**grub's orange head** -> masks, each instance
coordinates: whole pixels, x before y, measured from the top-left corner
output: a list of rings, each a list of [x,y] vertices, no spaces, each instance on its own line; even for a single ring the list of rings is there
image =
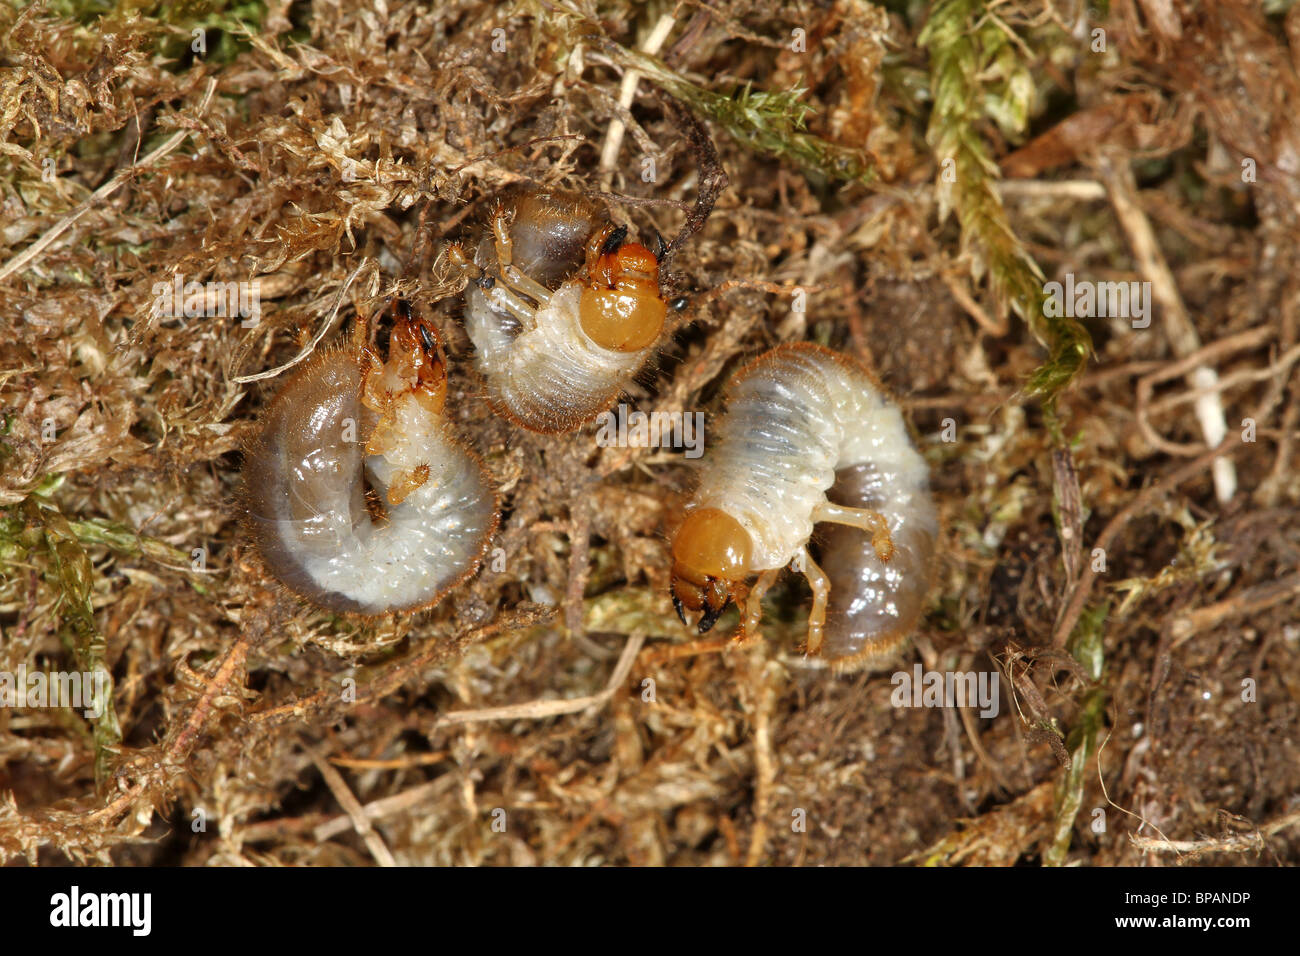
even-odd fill
[[[686,623],[684,609],[703,612],[698,625],[701,634],[708,631],[733,600],[739,602],[745,589],[745,580],[751,573],[750,567],[752,544],[749,534],[737,520],[722,510],[714,508],[701,508],[690,513],[678,530],[672,543],[672,594],[674,606],[680,618]]]
[[[594,233],[586,248],[588,277],[581,296],[579,319],[584,332],[599,346],[618,352],[636,352],[647,348],[656,341],[664,325],[667,307],[659,292],[658,279],[658,258],[641,244],[623,242],[627,233],[626,227],[607,227]]]
[[[380,412],[386,411],[398,396],[410,392],[433,414],[440,414],[444,406],[447,383],[447,369],[444,351],[436,328],[415,316],[409,302],[403,299],[394,299],[389,307],[393,320],[387,363],[380,363],[376,356],[369,354],[365,369],[361,398],[367,407]]]

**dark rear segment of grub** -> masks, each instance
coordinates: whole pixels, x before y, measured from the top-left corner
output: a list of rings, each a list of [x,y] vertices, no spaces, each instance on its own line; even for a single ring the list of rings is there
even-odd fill
[[[938,528],[936,510],[927,489],[899,493],[907,500],[887,499],[881,473],[870,463],[837,469],[835,483],[827,493],[829,500],[838,505],[882,511],[889,517],[895,551],[889,562],[880,561],[867,534],[856,528],[827,523],[818,526],[818,536],[822,542],[820,564],[831,582],[822,657],[835,670],[855,670],[890,657],[901,645],[923,611],[932,578],[932,563]]]
[[[516,188],[502,197],[501,203],[513,213],[509,232],[514,245],[512,264],[553,291],[584,264],[586,243],[597,229],[607,221],[607,213],[603,207],[578,193],[559,191],[531,192]],[[475,261],[495,277],[501,277],[493,243],[492,230],[487,228],[478,246]]]

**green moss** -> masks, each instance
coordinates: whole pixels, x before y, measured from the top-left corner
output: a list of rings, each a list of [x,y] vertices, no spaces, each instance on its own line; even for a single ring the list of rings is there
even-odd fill
[[[1086,677],[1095,684],[1086,693],[1079,716],[1066,738],[1066,748],[1071,754],[1070,763],[1058,785],[1055,803],[1055,816],[1051,840],[1043,856],[1043,862],[1050,866],[1061,866],[1066,862],[1076,819],[1082,806],[1085,786],[1090,771],[1095,769],[1098,736],[1104,722],[1108,691],[1101,681],[1104,663],[1104,627],[1109,611],[1109,601],[1083,611],[1071,637],[1070,649],[1073,656],[1083,667]]]
[[[92,599],[95,577],[89,557],[67,519],[55,509],[28,502],[27,517],[30,524],[42,526],[44,548],[49,561],[46,577],[58,594],[55,608],[60,620],[59,635],[64,645],[73,655],[81,672],[95,672],[107,691],[99,716],[94,718],[95,766],[96,782],[102,788],[109,776],[112,758],[123,737],[113,701],[113,679],[107,664],[107,644],[96,624]]]
[[[109,30],[153,34],[156,52],[166,58],[181,61],[188,56],[192,38],[182,35],[198,28],[219,33],[216,37],[209,36],[207,50],[201,59],[226,63],[252,47],[242,36],[245,32],[258,30],[266,15],[266,4],[260,0],[182,0],[176,3],[154,0],[49,0],[48,9],[53,13],[94,29],[98,34]],[[22,0],[18,0],[18,7],[30,5]]]
[[[801,87],[783,91],[756,90],[750,83],[728,95],[712,92],[683,79],[656,58],[624,47],[610,40],[602,40],[602,46],[625,67],[634,68],[688,106],[699,115],[718,124],[736,141],[754,151],[771,156],[831,180],[872,182],[877,178],[863,151],[832,143],[806,131],[805,125],[812,108],[800,98],[806,93]]]
[[[1013,232],[995,187],[999,172],[976,126],[991,116],[1008,136],[1024,132],[1034,85],[1002,27],[990,19],[981,0],[939,0],[917,42],[929,50],[931,87],[934,103],[926,138],[940,167],[940,216],[953,207],[960,222],[963,246],[976,256],[976,275],[987,270],[990,287],[1000,306],[1015,311],[1049,352],[1048,359],[1028,379],[1024,390],[1044,403],[1050,429],[1057,432],[1053,407],[1058,394],[1082,369],[1092,351],[1091,339],[1082,325],[1069,317],[1048,318],[1043,312],[1043,275]]]

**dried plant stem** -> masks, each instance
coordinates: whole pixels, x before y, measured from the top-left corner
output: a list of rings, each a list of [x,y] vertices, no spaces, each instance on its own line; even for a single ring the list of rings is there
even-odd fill
[[[167,761],[174,764],[183,761],[188,754],[189,747],[211,714],[217,699],[224,691],[236,672],[244,665],[252,640],[251,630],[264,631],[265,621],[258,627],[245,629],[228,650],[217,671],[193,708],[180,731],[165,752]],[[148,787],[150,780],[162,774],[163,766],[159,763],[143,774],[146,779],[139,780],[107,805],[91,814],[89,818],[91,823],[98,823],[115,818],[132,804]]]
[[[1164,479],[1149,486],[1140,492],[1108,522],[1094,544],[1094,548],[1107,551],[1129,520],[1138,515],[1156,499],[1211,466],[1219,457],[1234,452],[1241,444],[1241,434],[1235,431],[1222,444],[1176,470]],[[1087,562],[1074,589],[1057,622],[1052,642],[1055,647],[1063,647],[1073,631],[1097,577],[1092,562]]]
[[[1300,812],[1295,812],[1272,821],[1249,833],[1219,838],[1186,841],[1130,836],[1130,841],[1134,847],[1144,851],[1186,853],[1195,857],[1211,852],[1259,852],[1265,848],[1265,838],[1275,835],[1300,823]]]
[[[1277,331],[1269,325],[1263,325],[1224,338],[1204,347],[1176,362],[1163,364],[1139,380],[1136,386],[1136,423],[1144,439],[1155,448],[1167,454],[1182,457],[1191,457],[1202,453],[1203,447],[1198,443],[1173,442],[1160,436],[1149,422],[1150,415],[1184,401],[1194,400],[1203,392],[1194,391],[1165,402],[1152,404],[1151,400],[1155,385],[1185,375],[1204,365],[1207,361],[1257,347],[1270,341]],[[1260,373],[1250,372],[1245,374],[1257,378],[1269,378],[1292,363],[1289,354],[1282,360]],[[1219,391],[1233,383],[1233,378],[1215,383],[1214,390]]]
[[[1289,470],[1293,446],[1300,417],[1300,400],[1297,400],[1296,390],[1292,388],[1291,401],[1287,402],[1283,411],[1277,442],[1277,451],[1270,473],[1260,484],[1255,493],[1256,500],[1262,507],[1273,507],[1282,493]],[[1296,294],[1293,288],[1287,294],[1281,309],[1282,330],[1279,345],[1284,348],[1291,346],[1297,341],[1296,304]],[[1282,399],[1286,386],[1279,380],[1278,400]]]
[[[382,798],[365,804],[362,810],[367,820],[377,820],[403,812],[418,806],[445,791],[450,785],[453,778],[448,776],[411,788],[393,796]],[[313,835],[317,840],[325,840],[344,832],[354,825],[352,819],[346,816],[340,816],[319,824],[314,828]]]
[[[616,116],[609,125],[603,145],[599,165],[601,189],[610,190],[619,153],[626,129],[624,122]],[[640,49],[649,56],[656,56],[677,21],[673,16],[664,13],[660,18]],[[623,76],[618,103],[625,109],[630,109],[634,102],[641,75],[636,69],[628,69]]]
[[[1003,337],[1009,332],[1009,323],[1005,314],[994,319],[981,307],[969,293],[962,282],[953,274],[945,270],[940,273],[940,279],[953,297],[963,309],[985,332],[994,337]]]
[[[538,719],[578,712],[603,704],[611,698],[624,683],[645,640],[645,633],[636,632],[629,636],[627,643],[605,689],[595,694],[563,700],[537,700],[521,704],[474,710],[457,711],[441,716],[434,724],[434,728],[457,724],[506,719]]]
[[[222,694],[237,671],[244,665],[251,642],[249,634],[245,629],[229,649],[218,670],[191,712],[181,731],[168,751],[168,756],[174,759],[183,759],[187,754],[190,745],[210,715],[217,697]]]
[[[1201,349],[1201,342],[1184,304],[1173,275],[1159,246],[1149,220],[1137,201],[1136,183],[1127,161],[1119,159],[1107,150],[1103,150],[1098,161],[1100,175],[1108,191],[1118,220],[1127,237],[1141,272],[1151,284],[1152,294],[1163,310],[1166,336],[1175,355],[1184,359]],[[1228,431],[1221,395],[1214,389],[1218,375],[1209,365],[1198,365],[1189,372],[1187,380],[1193,389],[1204,392],[1195,402],[1195,413],[1207,446],[1213,448],[1222,442]],[[1236,491],[1236,470],[1230,458],[1218,457],[1211,464],[1217,499],[1225,505]]]
[[[335,816],[319,813],[312,813],[297,817],[280,818],[256,822],[240,828],[237,832],[238,842],[253,843],[279,839],[286,835],[309,831],[318,843],[355,829],[353,818],[346,814]],[[388,797],[381,798],[365,804],[361,810],[368,821],[373,821],[396,815],[426,803],[442,794],[449,788],[453,780],[452,776],[444,776],[428,783],[422,784]]]
[[[570,525],[568,532],[570,543],[570,553],[564,610],[566,626],[572,636],[579,640],[585,636],[583,599],[590,569],[591,514],[590,489],[579,486],[570,502]]]
[[[1047,199],[1058,200],[1093,201],[1106,199],[1108,195],[1105,186],[1094,180],[1067,180],[1051,181],[1013,179],[1000,181],[997,188],[1003,198]]]
[[[446,750],[427,753],[416,753],[390,759],[376,759],[331,757],[330,762],[334,765],[351,769],[408,769],[420,766],[427,766],[443,762],[449,757]]]
[[[356,833],[362,838],[371,854],[381,867],[396,867],[396,861],[378,833],[373,828],[363,807],[353,794],[342,776],[322,755],[317,749],[303,740],[302,745],[333,794],[347,814]]]
[[[1215,626],[1228,619],[1246,614],[1254,614],[1267,609],[1300,594],[1300,574],[1292,574],[1275,581],[1269,581],[1246,589],[1229,598],[1195,610],[1176,618],[1170,628],[1170,633],[1174,639],[1172,647],[1177,647],[1197,632]]]
[[[754,867],[761,864],[767,844],[772,791],[776,776],[776,764],[773,758],[771,734],[772,713],[775,707],[775,695],[772,679],[768,672],[768,666],[762,661],[762,646],[757,644],[758,666],[751,671],[754,680],[758,683],[757,698],[754,714],[754,744],[755,782],[753,806],[754,824],[746,859],[746,866]]]
[[[1235,372],[1217,380],[1213,387],[1198,390],[1168,398],[1153,404],[1150,410],[1152,414],[1159,414],[1183,404],[1194,402],[1208,394],[1219,393],[1239,385],[1271,379],[1281,374],[1285,374],[1296,361],[1300,360],[1300,346],[1295,346],[1282,355],[1277,361],[1262,369],[1245,369]]]
[[[1151,838],[1131,835],[1129,839],[1132,845],[1139,850],[1146,851],[1184,853],[1199,855],[1209,852],[1257,852],[1263,849],[1264,843],[1262,837],[1257,833],[1224,838],[1189,841]]]
[[[246,384],[275,377],[298,364],[310,356],[326,333],[331,328],[340,309],[346,292],[359,273],[369,265],[374,265],[373,260],[364,257],[361,262],[346,279],[338,293],[332,310],[311,341],[294,358],[279,366],[259,373],[234,377],[231,381],[237,384]]]

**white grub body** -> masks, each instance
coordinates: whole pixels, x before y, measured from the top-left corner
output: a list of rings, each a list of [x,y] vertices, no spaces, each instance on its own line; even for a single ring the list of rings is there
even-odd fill
[[[895,550],[888,562],[880,560],[866,531],[827,523],[821,562],[831,583],[821,661],[840,667],[860,660],[906,636],[924,608],[938,523],[925,461],[913,447],[899,409],[889,401],[873,378],[852,360],[809,343],[775,348],[741,371],[730,383],[725,414],[715,429],[692,508],[717,508],[734,517],[752,538],[751,571],[784,568],[801,554],[814,534],[814,507],[827,502],[877,511],[886,519]]]
[[[287,384],[269,408],[261,435],[246,449],[244,472],[246,525],[266,565],[283,584],[316,605],[335,612],[368,615],[430,606],[477,569],[497,522],[496,494],[482,463],[454,438],[444,420],[409,393],[396,398],[385,417],[392,428],[382,454],[366,454],[366,440],[380,417],[361,402],[362,371],[356,353],[337,349],[314,359]],[[384,503],[394,477],[422,468],[428,467],[427,479],[377,521],[367,504],[365,476],[378,500]]]
[[[488,294],[471,281],[466,292],[465,327],[475,349],[474,364],[486,383],[487,396],[495,411],[525,428],[546,434],[573,430],[612,406],[654,349],[621,352],[601,347],[581,328],[579,307],[583,283],[578,277],[588,240],[607,220],[603,211],[578,195],[542,192],[517,194],[503,200],[513,244],[513,265],[554,293],[548,304],[536,309],[535,328],[525,329],[516,318],[493,302]],[[474,262],[497,283],[504,281],[490,229],[475,251]]]

